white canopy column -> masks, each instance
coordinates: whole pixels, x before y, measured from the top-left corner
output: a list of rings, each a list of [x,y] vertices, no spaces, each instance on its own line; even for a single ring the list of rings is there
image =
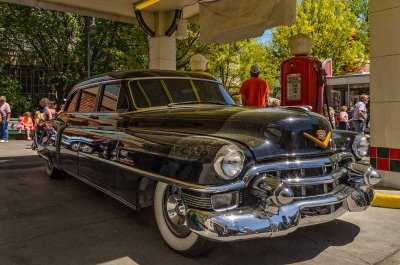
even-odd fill
[[[172,35],[166,34],[171,26],[175,27],[174,21],[176,18],[175,12],[159,12],[157,13],[148,13],[143,15],[143,21],[149,26],[150,30],[154,29],[154,36],[150,36],[149,43],[149,69],[155,69],[176,70],[176,34],[174,29]]]

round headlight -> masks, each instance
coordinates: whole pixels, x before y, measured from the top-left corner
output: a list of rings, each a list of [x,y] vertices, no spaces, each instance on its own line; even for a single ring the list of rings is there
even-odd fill
[[[369,137],[365,136],[366,135],[358,134],[360,135],[356,135],[353,144],[353,150],[355,154],[358,158],[362,158],[368,155],[370,143],[369,142]]]
[[[220,177],[227,180],[232,179],[238,176],[241,171],[243,167],[244,161],[244,154],[237,146],[232,144],[233,145],[227,145],[223,147],[219,150],[217,154],[214,162],[214,166],[215,170]]]

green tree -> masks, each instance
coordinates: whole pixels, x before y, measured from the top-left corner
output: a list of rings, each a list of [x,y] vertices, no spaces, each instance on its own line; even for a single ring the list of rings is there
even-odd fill
[[[10,105],[12,109],[12,116],[16,117],[23,114],[26,111],[30,109],[31,105],[21,93],[21,85],[16,81],[10,78],[4,71],[0,71],[0,96],[6,96],[7,101]],[[4,69],[4,65],[0,64],[0,69]]]
[[[366,1],[362,0],[355,1],[349,0],[303,0],[297,7],[296,23],[290,26],[285,26],[279,27],[273,31],[273,48],[276,56],[283,60],[291,57],[288,40],[296,34],[301,33],[310,36],[315,41],[310,55],[316,58],[333,58],[334,74],[338,75],[355,71],[369,59],[368,28],[368,16]]]
[[[239,89],[243,81],[249,78],[249,71],[252,64],[257,63],[261,69],[261,78],[266,79],[273,91],[278,86],[277,79],[279,72],[278,60],[273,55],[272,50],[267,43],[260,43],[253,39],[240,41],[234,43],[222,45],[214,44],[200,45],[199,40],[199,26],[198,22],[189,23],[188,32],[188,38],[177,42],[177,69],[190,71],[190,59],[195,53],[200,53],[208,59],[207,71],[219,79],[231,95],[235,96],[239,96]]]
[[[48,70],[45,78],[47,83],[51,85],[52,91],[60,101],[73,85],[86,76],[87,69],[86,64],[87,59],[86,38],[88,34],[88,18],[68,13],[56,12],[43,9],[27,7],[13,4],[0,3],[0,42],[10,48],[8,57],[2,57],[3,62],[43,67]],[[133,25],[100,19],[96,19],[97,32],[90,37],[91,46],[90,53],[90,63],[93,74],[116,70],[124,70],[132,68],[143,68],[147,66],[147,37],[143,31]]]

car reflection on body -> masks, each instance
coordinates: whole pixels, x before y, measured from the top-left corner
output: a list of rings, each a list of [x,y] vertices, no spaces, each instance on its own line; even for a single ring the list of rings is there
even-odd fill
[[[93,142],[91,139],[87,139],[79,137],[69,137],[64,135],[61,141],[64,146],[71,149],[73,151],[78,152],[79,150],[86,153],[90,153],[93,152],[94,149]]]

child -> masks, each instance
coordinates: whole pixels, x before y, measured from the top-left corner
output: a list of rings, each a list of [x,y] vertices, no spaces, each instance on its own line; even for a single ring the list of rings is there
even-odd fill
[[[23,129],[24,129],[23,118],[23,116],[19,116],[18,120],[17,129],[19,129],[19,134],[21,134]]]
[[[30,112],[26,112],[23,117],[23,124],[24,128],[26,131],[27,136],[27,140],[31,140],[31,130],[33,129],[33,125],[32,116]]]

